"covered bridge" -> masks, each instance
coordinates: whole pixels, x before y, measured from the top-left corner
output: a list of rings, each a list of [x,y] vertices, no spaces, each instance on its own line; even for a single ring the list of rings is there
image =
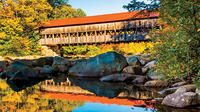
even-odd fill
[[[42,37],[39,42],[42,45],[49,45],[47,46],[56,45],[81,44],[94,43],[120,42],[128,42],[138,40],[145,40],[145,36],[152,27],[155,26],[157,27],[159,25],[155,22],[158,18],[158,14],[156,13],[152,13],[147,15],[143,14],[139,14],[138,15],[139,11],[132,11],[134,12],[129,12],[110,14],[91,16],[76,18],[65,19],[53,20],[50,21],[46,24],[41,27],[40,26],[40,30]]]

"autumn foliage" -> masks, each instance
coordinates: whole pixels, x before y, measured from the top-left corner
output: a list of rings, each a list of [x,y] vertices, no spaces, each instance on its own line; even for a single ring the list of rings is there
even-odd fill
[[[152,42],[132,42],[130,43],[123,43],[113,44],[115,43],[109,44],[102,44],[86,45],[79,45],[67,46],[63,47],[64,52],[65,56],[74,56],[72,55],[81,56],[79,55],[89,56],[89,57],[97,55],[108,52],[109,51],[113,51],[117,52],[121,54],[127,55],[131,55],[139,53],[148,53],[145,51],[151,51],[151,50],[156,43]]]
[[[74,17],[85,16],[85,13],[80,9],[75,9],[70,6],[67,6],[67,4],[64,4],[53,7],[53,3],[51,1],[53,0],[3,0],[1,1],[0,2],[0,55],[18,56],[27,55],[39,54],[40,48],[39,44],[38,46],[38,41],[40,38],[39,26],[40,26],[46,23],[49,19],[70,18]]]

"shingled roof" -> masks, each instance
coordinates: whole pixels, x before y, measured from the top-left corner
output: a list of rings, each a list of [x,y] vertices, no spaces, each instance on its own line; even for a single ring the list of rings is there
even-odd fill
[[[150,18],[148,17],[153,18],[158,17],[158,13],[153,13],[149,15],[149,17],[145,16],[147,15],[141,14],[137,14],[140,12],[138,11],[134,11],[132,12],[127,12],[119,13],[109,14],[93,16],[89,16],[76,18],[62,19],[48,21],[48,23],[42,26],[43,28],[50,27],[66,26],[79,25],[89,24],[102,23],[114,22],[127,20],[134,19],[139,19]]]

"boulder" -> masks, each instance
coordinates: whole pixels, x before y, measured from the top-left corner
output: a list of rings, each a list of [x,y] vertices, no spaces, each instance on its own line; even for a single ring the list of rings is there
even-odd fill
[[[200,105],[200,88],[199,90],[197,87],[196,92],[198,95],[198,101]]]
[[[179,87],[175,87],[171,88],[168,88],[163,90],[158,93],[160,94],[171,94],[175,92]]]
[[[154,60],[150,62],[145,65],[144,68],[148,69],[152,69],[155,65],[155,60]]]
[[[123,69],[124,68],[128,65],[125,57],[122,55],[115,52],[108,52],[103,54],[102,54],[89,59],[81,62],[80,63],[75,65],[71,68],[69,70],[69,75],[77,76],[88,77],[100,77],[108,75],[115,73],[120,73]]]
[[[38,58],[40,59],[33,60],[33,64],[31,64],[35,67],[42,67],[46,65],[52,66],[54,57],[41,57],[43,58]]]
[[[80,63],[81,62],[86,60],[84,59],[77,59],[79,60],[75,60],[71,62],[71,66],[73,66]]]
[[[64,58],[58,57],[57,56],[53,58],[53,62],[52,67],[53,67],[59,70],[59,72],[66,73],[68,72],[70,65],[71,67],[71,62],[68,60],[62,59]]]
[[[165,76],[162,74],[157,75],[155,70],[154,72],[153,72],[148,75],[152,80],[156,80],[165,79]]]
[[[147,55],[138,56],[139,62],[140,60],[141,65],[144,65],[153,60],[154,60],[151,55],[145,54]]]
[[[199,104],[198,101],[198,94],[193,92],[188,92],[184,93],[174,93],[166,96],[162,102],[163,105],[174,107],[179,108],[184,108],[190,106],[196,105]]]
[[[195,92],[195,91],[197,87],[193,84],[188,84],[190,85],[185,85],[178,88],[175,93],[180,93],[191,92]]]
[[[16,60],[17,62],[22,63],[25,65],[30,66],[28,67],[33,67],[34,62],[33,64],[34,60],[29,60],[23,59],[21,60]]]
[[[185,85],[178,87],[174,87],[165,89],[159,92],[161,94],[171,94],[175,92],[177,93],[180,92],[178,93],[190,92],[194,92],[196,88],[195,85],[191,84],[189,85]]]
[[[28,82],[29,80],[29,79],[23,72],[19,71],[18,71],[15,73],[14,74],[9,80],[10,81],[14,81],[18,82],[23,81]]]
[[[39,74],[54,74],[58,73],[58,69],[51,67],[35,67],[37,68],[33,68],[37,71],[38,71]]]
[[[9,64],[9,62],[7,61],[0,61],[0,73],[5,71],[7,68]]]
[[[128,58],[126,58],[129,66],[141,65],[141,64],[136,55],[132,56]]]
[[[151,79],[147,76],[141,76],[139,77],[138,77],[133,80],[132,79],[132,84],[143,84]]]
[[[123,69],[123,73],[126,73],[136,75],[142,75],[142,70],[140,66],[136,65],[132,66],[129,66]]]
[[[146,82],[144,86],[149,87],[154,87],[152,88],[161,87],[166,87],[167,85],[168,84],[164,81],[158,80],[154,80]]]
[[[184,81],[182,82],[178,82],[172,85],[172,87],[179,87],[187,84],[188,83]]]
[[[129,74],[113,74],[111,75],[105,76],[100,79],[100,81],[105,82],[124,82],[127,78],[134,77],[133,75]]]
[[[16,62],[11,63],[9,67],[8,68],[7,74],[10,75],[11,75],[12,78],[12,74],[16,74],[15,73],[20,71],[21,72],[27,76],[28,77],[38,77],[38,71],[37,71],[30,67],[22,63],[16,61]]]

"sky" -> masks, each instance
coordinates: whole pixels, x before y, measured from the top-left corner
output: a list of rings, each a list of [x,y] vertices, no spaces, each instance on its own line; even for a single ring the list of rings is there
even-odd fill
[[[84,11],[86,12],[87,16],[92,16],[96,15],[109,14],[114,13],[127,12],[127,10],[122,8],[124,4],[125,5],[126,5],[132,0],[69,0],[69,4],[72,5],[73,8],[80,8]]]

